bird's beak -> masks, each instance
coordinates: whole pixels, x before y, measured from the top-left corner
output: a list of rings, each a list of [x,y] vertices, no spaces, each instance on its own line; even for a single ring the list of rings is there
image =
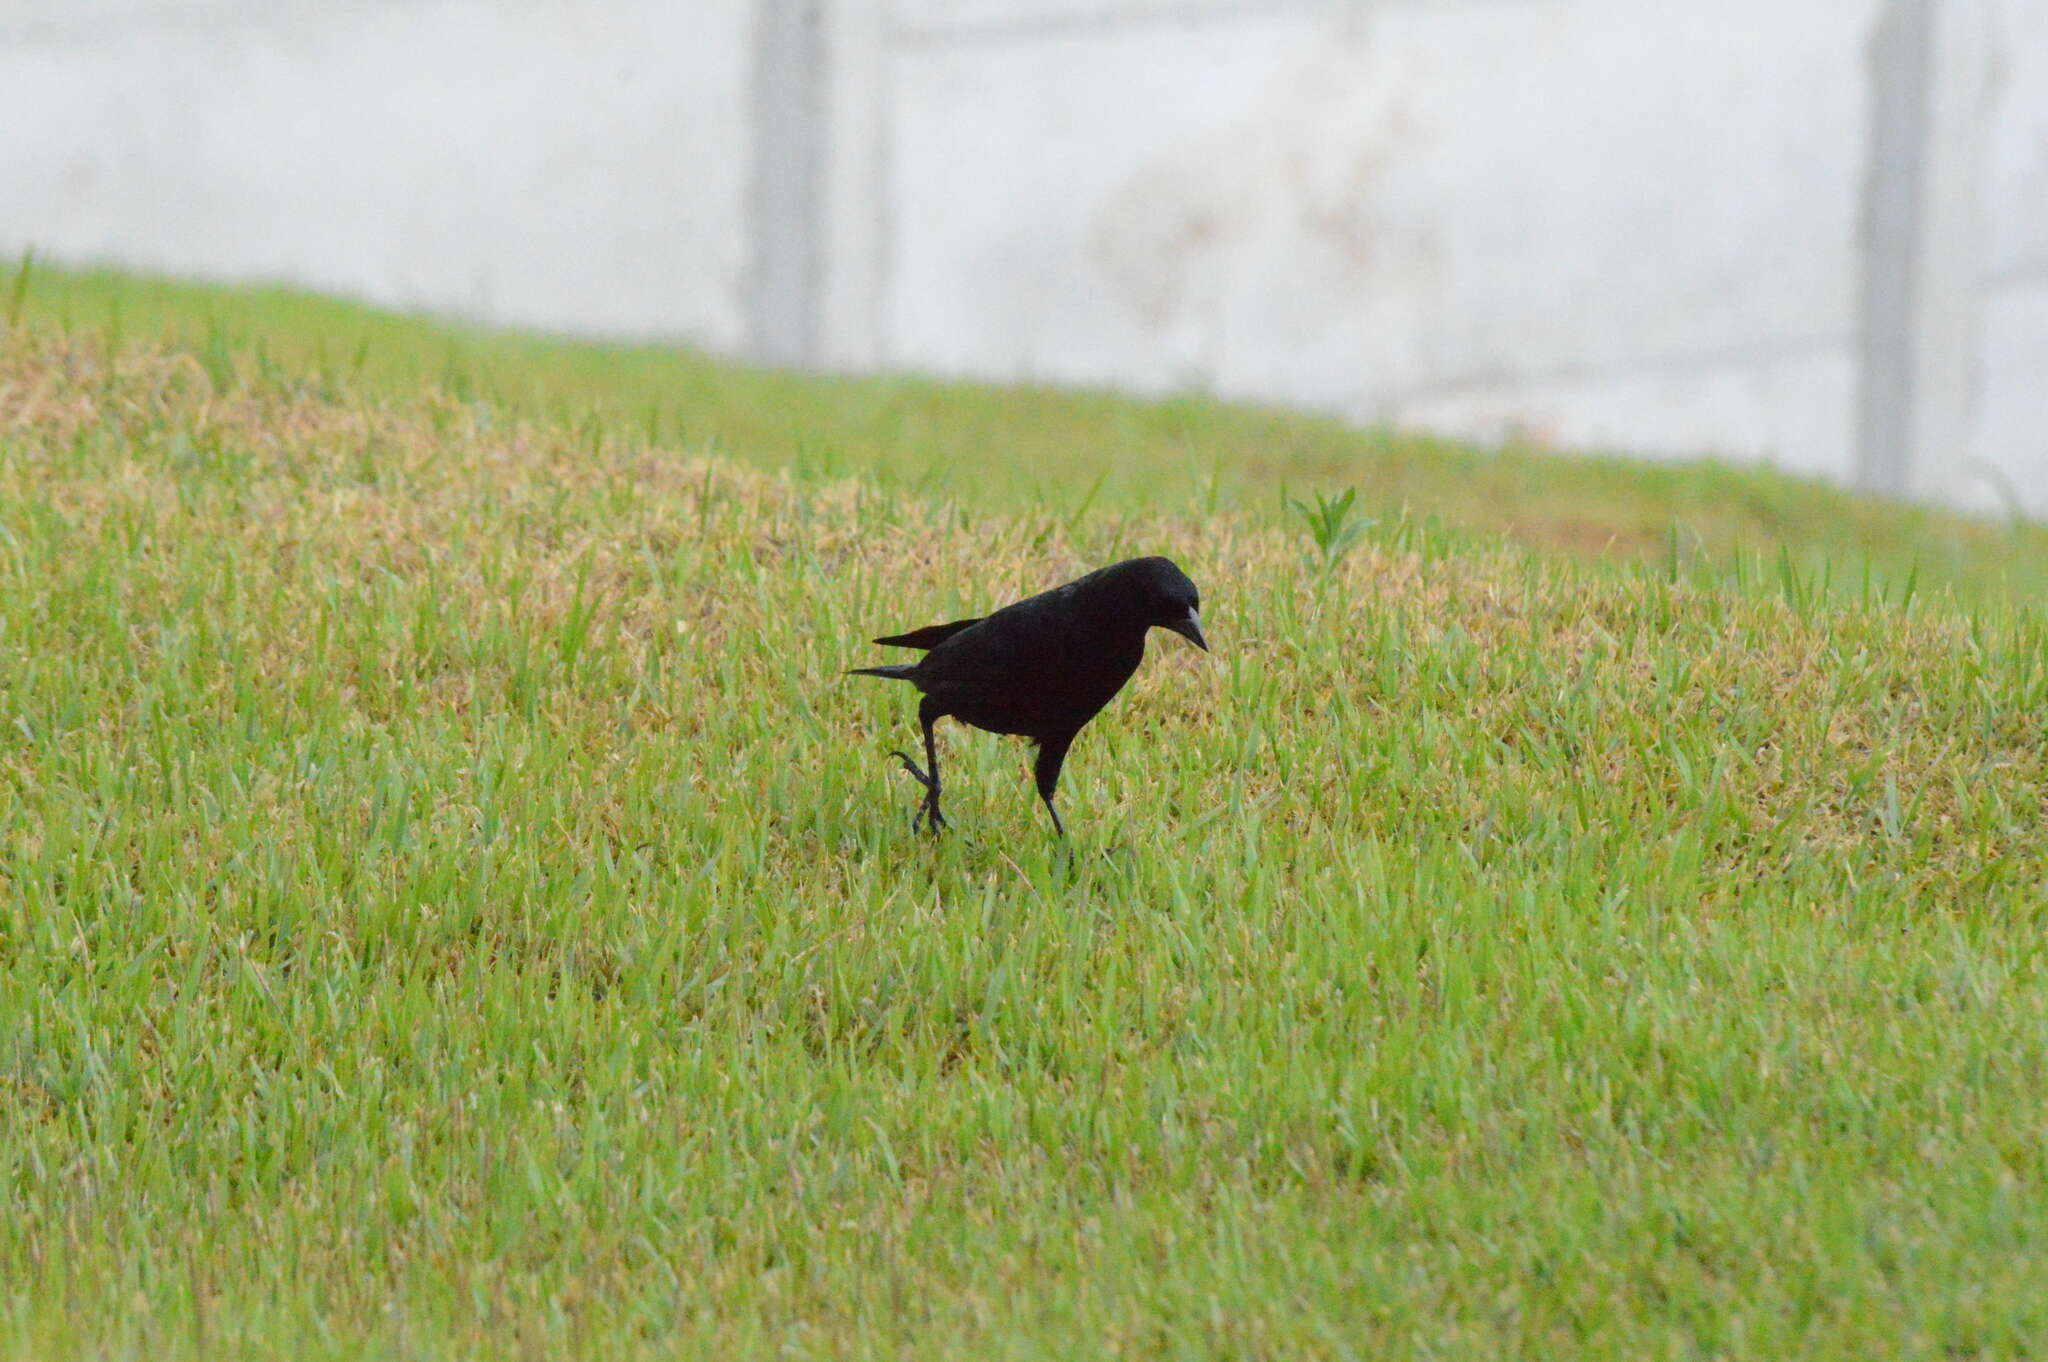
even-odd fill
[[[1205,651],[1209,650],[1200,627],[1199,611],[1191,607],[1183,620],[1168,623],[1164,626],[1181,635]]]

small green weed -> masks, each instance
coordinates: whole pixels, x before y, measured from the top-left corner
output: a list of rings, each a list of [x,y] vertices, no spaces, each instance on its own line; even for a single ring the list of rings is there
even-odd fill
[[[1352,487],[1332,496],[1315,492],[1313,505],[1296,498],[1286,498],[1288,506],[1303,521],[1320,557],[1322,569],[1326,573],[1361,540],[1366,530],[1375,522],[1369,518],[1352,515],[1357,492]]]

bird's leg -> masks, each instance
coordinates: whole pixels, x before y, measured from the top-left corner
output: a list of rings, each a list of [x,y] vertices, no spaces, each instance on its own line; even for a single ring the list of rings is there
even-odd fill
[[[934,835],[946,826],[940,807],[941,784],[936,753],[934,730],[936,716],[928,716],[921,712],[920,717],[923,729],[929,772],[929,778],[926,784],[927,798],[925,808],[930,828]]]
[[[1063,838],[1067,835],[1053,803],[1054,793],[1066,754],[1074,735],[1070,732],[1040,739],[1034,772],[1037,789],[1054,823],[1057,834]]]
[[[895,757],[903,766],[909,774],[923,786],[926,792],[926,800],[921,803],[913,817],[912,827],[914,831],[922,825],[932,801],[932,791],[935,781],[930,773],[916,765],[908,754],[900,750],[892,750],[889,755]]]
[[[913,820],[913,830],[929,819],[932,832],[936,833],[947,825],[939,808],[939,798],[941,789],[933,728],[937,715],[928,716],[921,711],[920,718],[923,728],[929,769],[919,768],[909,755],[899,750],[893,750],[890,754],[899,760],[907,771],[925,788],[926,798]]]
[[[899,760],[907,771],[922,785],[928,790],[932,783],[932,777],[923,769],[917,766],[908,754],[900,750],[893,750],[888,754]]]
[[[1052,798],[1049,794],[1042,794],[1042,799],[1055,826],[1056,834],[1062,838],[1066,836],[1063,825],[1054,806]]]

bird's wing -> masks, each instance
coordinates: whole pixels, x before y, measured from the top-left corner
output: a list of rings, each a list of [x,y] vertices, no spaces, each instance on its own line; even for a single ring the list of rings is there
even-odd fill
[[[918,686],[934,707],[967,723],[997,732],[1043,737],[1055,731],[1076,732],[1125,684],[1143,656],[1143,633],[1104,625],[1089,610],[1056,591],[1007,606],[932,650],[918,665]]]
[[[953,635],[981,621],[980,616],[931,626],[902,634],[874,639],[877,644],[928,650],[935,647]]]

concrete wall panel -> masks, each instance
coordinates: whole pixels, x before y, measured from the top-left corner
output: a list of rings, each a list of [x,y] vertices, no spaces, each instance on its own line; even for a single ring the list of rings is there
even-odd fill
[[[1989,158],[1990,187],[1988,209],[1991,239],[1988,269],[1993,278],[2028,273],[2048,280],[2048,5],[2039,0],[1997,0],[1996,19],[2000,55],[1996,62]]]
[[[1937,490],[1945,499],[2008,511],[2017,506],[2048,516],[2048,7],[2035,0],[1997,0],[1994,11],[1997,48],[1988,151],[1987,229],[1980,369],[1976,382],[1977,423],[1969,459],[1929,461],[1948,484]]]
[[[116,25],[99,16],[20,17],[0,34],[0,126],[10,129],[0,204],[0,250],[37,244],[60,255],[201,276],[287,280],[392,304],[579,331],[686,336],[729,347],[744,341],[745,193],[749,148],[743,136],[751,7],[747,0],[695,0],[689,5],[435,2],[381,6],[157,7]]]
[[[1277,10],[1314,6],[1334,10],[1357,6],[1357,0],[1222,0],[892,0],[900,31],[917,37],[950,34],[1001,40],[1023,33],[1059,28],[1102,28],[1133,24],[1187,24],[1219,16],[1254,17]],[[1399,3],[1418,3],[1424,0],[1395,0]]]
[[[1947,499],[1987,508],[2028,510],[2035,515],[2048,515],[2048,278],[2034,284],[2003,289],[1986,308],[1986,337],[1980,425],[1973,460],[1947,470],[1952,484],[1943,490]]]
[[[899,57],[895,149],[900,230],[892,323],[898,358],[926,368],[1160,387],[1184,384],[1320,406],[1370,418],[1459,410],[1460,393],[1598,389],[1633,364],[1655,371],[1659,391],[1683,386],[1676,370],[1692,364],[1712,387],[1731,369],[1803,368],[1818,349],[1850,344],[1865,78],[1858,41],[1871,13],[1866,0],[1817,0],[1794,10],[1750,0],[1708,14],[1594,0],[1485,6],[1392,6],[1349,14],[1309,9],[1164,27],[1066,28],[1010,43],[932,43]],[[1736,439],[1660,421],[1651,446],[1705,449]],[[1745,411],[1742,430],[1804,429],[1813,419],[1801,412]],[[1754,401],[1774,400],[1784,383],[1745,384]],[[1801,460],[1834,463],[1840,441]]]

